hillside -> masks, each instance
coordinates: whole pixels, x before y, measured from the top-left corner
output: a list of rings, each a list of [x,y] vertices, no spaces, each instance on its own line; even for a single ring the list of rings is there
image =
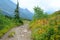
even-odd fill
[[[48,18],[44,18],[39,20],[32,21],[30,24],[30,28],[32,31],[32,39],[35,40],[60,40],[60,11],[57,11],[53,13],[48,15],[49,17]]]

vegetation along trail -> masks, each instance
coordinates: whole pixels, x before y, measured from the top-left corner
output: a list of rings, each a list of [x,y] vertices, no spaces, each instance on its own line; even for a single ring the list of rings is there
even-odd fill
[[[24,23],[24,25],[21,25],[22,26],[16,27],[11,29],[9,32],[6,33],[0,40],[31,40],[31,31],[30,30],[28,30],[28,25],[29,23]],[[13,37],[9,37],[10,33],[12,33],[11,35],[13,35]],[[14,33],[14,34],[13,34]]]

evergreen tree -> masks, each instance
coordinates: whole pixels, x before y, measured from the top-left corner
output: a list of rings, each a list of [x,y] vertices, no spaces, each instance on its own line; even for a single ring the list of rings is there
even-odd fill
[[[19,15],[19,4],[18,0],[17,1],[17,5],[15,11],[15,19],[19,19],[20,18]]]
[[[17,5],[15,11],[15,18],[16,22],[18,22],[22,24],[23,24],[23,23],[20,17],[19,16],[19,4],[18,0],[17,1]]]

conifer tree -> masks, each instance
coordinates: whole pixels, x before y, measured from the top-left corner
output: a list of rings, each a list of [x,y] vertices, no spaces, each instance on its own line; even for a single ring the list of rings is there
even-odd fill
[[[17,1],[17,5],[15,11],[15,19],[19,19],[20,18],[19,15],[19,4],[18,0]]]
[[[23,24],[23,23],[19,15],[19,4],[18,0],[17,1],[17,3],[15,11],[15,18],[16,22],[18,22],[22,24]]]

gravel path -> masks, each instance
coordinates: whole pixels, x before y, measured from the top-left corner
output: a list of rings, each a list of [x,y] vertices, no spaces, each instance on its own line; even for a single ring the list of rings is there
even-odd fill
[[[28,30],[28,24],[24,24],[24,25],[17,27],[16,27],[12,29],[3,36],[0,40],[31,40],[31,32],[32,31]],[[9,38],[8,36],[10,32],[11,34],[11,32],[15,32],[15,33],[14,37]]]

